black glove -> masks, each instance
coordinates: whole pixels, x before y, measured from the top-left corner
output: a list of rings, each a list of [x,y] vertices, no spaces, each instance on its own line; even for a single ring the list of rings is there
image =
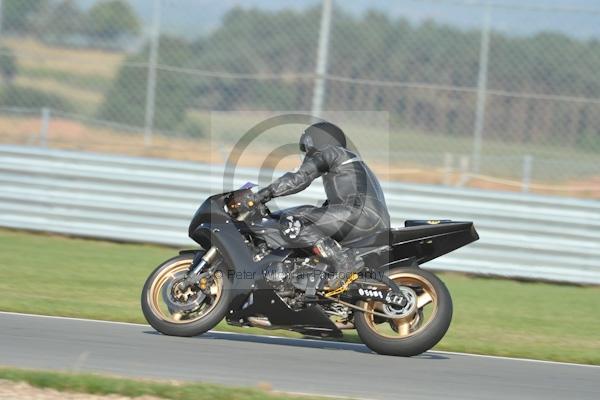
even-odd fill
[[[262,189],[257,192],[255,197],[256,201],[262,204],[264,204],[270,201],[273,197],[273,195],[270,188],[268,187]]]

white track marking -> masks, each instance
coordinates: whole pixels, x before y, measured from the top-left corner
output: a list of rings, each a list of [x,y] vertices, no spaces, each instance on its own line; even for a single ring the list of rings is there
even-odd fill
[[[487,355],[436,350],[430,351],[424,354],[431,354],[452,355],[470,357],[486,358],[502,360],[519,361],[546,364],[580,367],[596,368],[600,368],[600,365],[581,364],[564,362],[541,360],[500,356]],[[146,324],[124,322],[101,320],[70,317],[54,316],[23,313],[0,311],[0,315],[9,315],[27,317],[77,321],[120,325],[144,327],[151,327]],[[364,348],[365,344],[346,342],[326,341],[315,339],[292,338],[279,336],[267,335],[254,335],[260,337],[284,341],[289,340],[318,343],[322,344],[333,343],[351,347],[354,346]],[[212,330],[207,333],[215,333],[229,335],[252,335],[241,333]]]
[[[48,319],[69,320],[75,321],[90,322],[112,324],[120,325],[139,326],[149,326],[145,324],[113,321],[90,319],[88,319],[71,317],[53,316],[37,314],[22,313],[12,312],[8,312],[0,311],[0,315],[10,315],[28,317],[44,318]]]

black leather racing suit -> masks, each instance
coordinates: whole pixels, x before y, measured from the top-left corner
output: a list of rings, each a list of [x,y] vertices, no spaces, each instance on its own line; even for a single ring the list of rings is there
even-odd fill
[[[324,237],[331,237],[341,243],[355,239],[390,227],[390,219],[382,190],[376,177],[366,164],[354,153],[342,147],[329,146],[306,156],[298,171],[286,173],[267,187],[273,198],[297,193],[307,188],[316,179],[322,175],[324,186],[328,201],[321,207],[304,206],[284,210],[281,220],[283,234],[293,244],[307,248]]]

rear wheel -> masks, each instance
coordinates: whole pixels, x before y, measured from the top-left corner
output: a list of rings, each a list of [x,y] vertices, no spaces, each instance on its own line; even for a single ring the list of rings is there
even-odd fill
[[[354,323],[360,337],[369,348],[378,353],[386,355],[405,356],[412,356],[420,354],[432,348],[443,338],[451,323],[453,309],[451,296],[443,282],[431,272],[416,268],[399,268],[390,271],[387,276],[399,285],[409,302],[405,307],[400,308],[389,306],[377,301],[359,302],[358,306],[366,312],[355,312]],[[374,315],[368,311],[385,314],[399,319],[389,319]]]
[[[184,254],[166,261],[155,269],[147,280],[142,291],[141,302],[142,310],[146,319],[151,326],[163,334],[175,336],[194,336],[202,334],[213,328],[224,318],[229,304],[231,284],[227,277],[226,270],[219,265],[215,270],[214,274],[206,279],[201,286],[191,287],[181,290],[178,284],[185,278],[194,258],[194,254]],[[218,259],[216,263],[222,263]]]

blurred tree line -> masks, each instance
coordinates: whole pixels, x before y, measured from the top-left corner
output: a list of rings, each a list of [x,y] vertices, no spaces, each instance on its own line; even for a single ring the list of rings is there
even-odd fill
[[[161,38],[160,64],[198,70],[242,74],[261,74],[262,80],[194,75],[162,69],[158,73],[157,124],[159,128],[173,128],[190,108],[209,110],[246,110],[250,109],[309,110],[313,83],[311,77],[272,80],[268,75],[309,74],[314,70],[320,10],[270,12],[237,8],[225,15],[221,26],[210,34],[192,42],[166,37]],[[376,12],[357,17],[336,12],[332,31],[329,73],[336,76],[366,80],[415,83],[419,86],[438,85],[473,88],[478,82],[480,32],[462,30],[430,22],[417,25]],[[557,33],[543,33],[528,37],[515,37],[493,32],[491,42],[489,88],[493,91],[600,98],[600,42],[576,40]],[[466,135],[472,134],[476,96],[472,91],[448,91],[380,84],[356,83],[333,79],[328,81],[326,110],[388,110],[397,125],[426,132]],[[552,139],[558,143],[586,143],[600,137],[600,105],[583,102],[566,102],[497,95],[489,95],[486,131],[501,138],[524,142]],[[142,124],[147,74],[139,70],[123,67],[99,112],[100,117],[137,125]],[[127,62],[145,62],[148,58],[148,48],[129,58]]]

